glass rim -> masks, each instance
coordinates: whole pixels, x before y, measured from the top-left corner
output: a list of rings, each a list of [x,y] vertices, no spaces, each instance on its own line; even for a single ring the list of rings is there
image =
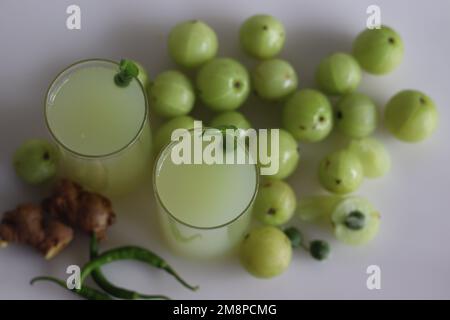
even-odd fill
[[[252,196],[249,201],[245,208],[235,217],[229,221],[219,225],[210,227],[202,227],[193,225],[185,222],[176,217],[164,204],[159,194],[156,182],[159,161],[164,154],[170,150],[172,146],[179,142],[171,140],[161,148],[156,157],[154,163],[152,182],[153,188],[154,193],[159,204],[165,212],[168,215],[177,222],[183,225],[193,229],[204,230],[210,230],[219,229],[230,225],[237,220],[243,216],[251,207],[254,203],[258,191],[260,178],[259,175],[259,167],[258,163],[252,164],[255,171],[255,185],[254,190]],[[210,127],[202,127],[202,132],[208,129],[215,129]],[[198,128],[192,128],[187,131],[193,132],[200,129]]]
[[[59,147],[60,146],[66,151],[80,158],[89,159],[101,159],[114,156],[124,151],[133,146],[140,137],[141,136],[149,117],[149,106],[147,94],[143,84],[137,79],[136,79],[141,89],[144,96],[145,105],[144,116],[136,135],[126,144],[118,149],[108,153],[96,155],[91,155],[79,152],[69,147],[61,141],[53,131],[48,120],[47,107],[49,96],[57,80],[66,72],[77,66],[90,62],[109,63],[118,66],[120,64],[116,61],[104,58],[92,58],[90,59],[85,59],[79,60],[67,66],[56,75],[48,87],[45,95],[44,112],[46,126],[52,137]]]

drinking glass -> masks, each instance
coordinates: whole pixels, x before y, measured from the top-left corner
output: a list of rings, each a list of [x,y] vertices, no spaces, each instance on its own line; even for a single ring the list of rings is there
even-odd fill
[[[146,90],[136,78],[125,88],[117,86],[114,82],[114,76],[120,71],[118,62],[101,59],[92,59],[77,62],[71,65],[58,74],[48,89],[45,104],[45,117],[47,126],[60,151],[61,175],[78,183],[87,189],[109,195],[117,195],[126,193],[135,188],[151,174],[152,146],[151,132],[148,116],[148,106]]]
[[[158,214],[163,234],[170,248],[177,253],[184,256],[198,258],[212,258],[222,256],[231,252],[242,239],[248,227],[250,221],[252,208],[257,192],[259,179],[259,171],[257,165],[249,163],[243,164],[176,164],[172,157],[172,153],[180,141],[172,141],[160,152],[155,162],[153,181],[154,192],[156,197]],[[189,134],[193,135],[198,134],[203,135],[206,129],[199,130],[191,129]],[[240,145],[236,148],[246,148],[246,145]]]

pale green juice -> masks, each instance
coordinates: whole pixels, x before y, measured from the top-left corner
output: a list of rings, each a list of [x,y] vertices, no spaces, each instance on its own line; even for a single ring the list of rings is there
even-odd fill
[[[171,152],[176,143],[171,143],[161,154],[156,164],[154,182],[164,234],[170,246],[177,252],[185,256],[198,257],[213,257],[229,253],[241,239],[249,223],[252,203],[257,190],[258,176],[255,164],[176,164],[172,161]]]

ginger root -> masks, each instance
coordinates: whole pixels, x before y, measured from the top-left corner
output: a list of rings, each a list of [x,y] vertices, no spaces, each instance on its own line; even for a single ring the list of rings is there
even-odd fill
[[[43,241],[39,246],[40,251],[43,252],[46,259],[50,259],[54,257],[72,241],[74,233],[73,229],[59,221],[55,220],[50,220],[46,225],[46,235]]]
[[[26,244],[31,246],[43,253],[46,259],[50,259],[56,255],[72,241],[74,234],[74,229],[78,229],[90,234],[95,234],[99,240],[105,238],[106,230],[115,220],[115,215],[110,201],[101,195],[83,190],[79,185],[68,180],[61,180],[50,197],[44,200],[41,205],[27,204],[20,205],[14,210],[5,213],[0,223],[0,248],[4,247],[13,242]]]
[[[56,255],[72,241],[73,237],[73,228],[53,219],[47,221],[44,216],[43,209],[39,206],[31,204],[25,204],[19,206],[14,210],[5,213],[0,224],[0,243],[3,247],[11,242],[28,244],[43,253],[46,259],[50,259]]]
[[[68,180],[61,180],[55,189],[53,195],[42,202],[43,209],[54,218],[64,222],[73,227],[81,230],[89,234],[94,233],[98,239],[104,239],[106,234],[106,229],[115,222],[115,217],[110,200],[101,195],[83,190],[79,185]]]

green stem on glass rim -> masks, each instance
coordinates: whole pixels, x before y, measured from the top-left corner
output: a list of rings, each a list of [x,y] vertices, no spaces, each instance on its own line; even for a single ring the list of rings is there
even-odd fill
[[[87,286],[83,286],[79,289],[68,289],[68,288],[65,282],[59,279],[53,277],[45,276],[40,276],[32,279],[29,284],[33,285],[35,282],[42,281],[47,281],[52,282],[70,291],[79,296],[89,300],[112,300],[112,298],[107,294]]]
[[[90,261],[82,268],[81,277],[81,283],[83,283],[87,276],[97,269],[106,264],[121,260],[135,260],[143,262],[149,265],[163,270],[170,274],[185,287],[191,290],[196,291],[199,287],[188,284],[185,280],[180,277],[172,267],[168,265],[166,261],[154,253],[146,249],[135,246],[125,246],[106,251],[94,259]]]
[[[96,284],[102,289],[109,294],[115,297],[123,299],[133,299],[131,300],[140,299],[146,299],[150,300],[154,299],[163,300],[169,300],[169,298],[163,295],[150,295],[144,294],[116,286],[109,281],[104,275],[101,270],[101,268],[98,268],[92,271],[92,277]],[[95,259],[98,255],[98,241],[94,233],[91,238],[90,247],[90,259]]]
[[[119,64],[119,72],[115,75],[114,80],[116,85],[120,87],[124,87],[128,86],[132,79],[137,77],[139,73],[139,69],[138,67],[133,61],[125,59],[122,59]]]

